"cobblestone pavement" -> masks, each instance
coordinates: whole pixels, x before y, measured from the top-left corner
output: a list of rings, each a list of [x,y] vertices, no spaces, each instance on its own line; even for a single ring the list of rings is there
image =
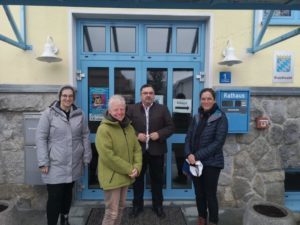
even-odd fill
[[[94,201],[81,201],[73,203],[70,213],[70,225],[85,225],[89,214],[91,209],[97,207],[103,207],[103,203]],[[15,225],[46,225],[46,215],[45,211],[27,210],[18,210],[16,214],[16,221],[18,221]],[[219,214],[219,225],[242,225],[242,221],[244,210],[239,208],[228,208],[224,209],[220,209]],[[195,206],[194,202],[188,201],[178,201],[174,202],[165,202],[165,205],[176,205],[181,207],[188,225],[196,225],[197,217],[197,210]],[[295,216],[298,222],[297,225],[300,225],[300,213],[295,213]],[[128,206],[132,206],[130,202],[128,202]],[[150,204],[149,202],[145,204]]]

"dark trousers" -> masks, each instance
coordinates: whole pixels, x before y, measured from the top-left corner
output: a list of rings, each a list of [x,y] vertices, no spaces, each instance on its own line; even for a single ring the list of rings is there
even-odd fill
[[[185,175],[183,173],[182,169],[185,159],[185,157],[180,157],[182,156],[177,157],[176,155],[176,159],[175,157],[176,161],[177,173],[179,177],[185,177]]]
[[[133,206],[140,207],[142,208],[144,203],[143,199],[144,191],[144,179],[146,171],[149,165],[149,171],[151,184],[152,198],[152,206],[155,208],[159,206],[162,206],[163,198],[162,187],[163,189],[163,175],[164,159],[164,155],[154,156],[151,155],[147,152],[143,154],[143,160],[142,169],[140,174],[137,178],[133,185],[134,197],[133,202]]]
[[[73,181],[72,183],[52,184],[47,184],[48,197],[47,206],[47,217],[48,225],[56,225],[58,220],[59,214],[68,214],[71,206],[72,198],[72,190],[74,183]]]
[[[199,177],[192,177],[193,182],[195,191],[198,214],[200,217],[207,218],[207,214],[209,214],[209,222],[211,222],[217,224],[218,222],[218,209],[219,211],[217,196],[217,191],[218,181],[221,169],[220,168],[212,167],[207,166],[203,168],[202,175]],[[207,211],[208,208],[208,213]]]

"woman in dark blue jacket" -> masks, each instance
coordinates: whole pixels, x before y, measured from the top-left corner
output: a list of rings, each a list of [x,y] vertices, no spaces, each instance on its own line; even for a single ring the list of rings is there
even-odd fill
[[[203,168],[202,175],[199,177],[192,176],[195,191],[197,208],[199,216],[198,225],[205,225],[207,220],[209,221],[209,225],[213,225],[218,223],[218,208],[217,191],[218,181],[221,169],[223,169],[224,165],[223,147],[228,131],[228,122],[225,113],[221,111],[216,103],[214,90],[210,88],[205,88],[200,93],[200,99],[201,105],[199,109],[199,113],[195,115],[189,127],[185,142],[185,155],[191,165],[195,165],[196,161],[201,161]],[[208,214],[210,218],[206,218]]]

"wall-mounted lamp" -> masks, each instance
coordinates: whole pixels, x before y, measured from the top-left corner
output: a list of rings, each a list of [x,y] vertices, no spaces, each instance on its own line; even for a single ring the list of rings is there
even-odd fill
[[[44,51],[42,55],[36,58],[38,60],[44,62],[49,62],[47,63],[55,62],[59,62],[63,60],[55,55],[58,53],[58,49],[56,47],[53,42],[53,38],[50,36],[48,36],[47,39],[47,41],[44,47]]]
[[[242,63],[242,60],[238,59],[235,55],[234,52],[235,50],[231,45],[230,41],[227,41],[227,46],[225,50],[223,52],[224,59],[218,63],[221,65],[231,66],[235,64],[239,64]]]

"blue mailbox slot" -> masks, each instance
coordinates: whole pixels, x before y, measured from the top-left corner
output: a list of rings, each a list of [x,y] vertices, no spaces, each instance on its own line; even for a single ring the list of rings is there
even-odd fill
[[[239,89],[237,90],[231,89],[233,90],[217,90],[217,102],[219,106],[226,114],[228,119],[229,125],[229,133],[248,133],[249,131],[250,115],[250,91],[248,90],[243,90]]]

